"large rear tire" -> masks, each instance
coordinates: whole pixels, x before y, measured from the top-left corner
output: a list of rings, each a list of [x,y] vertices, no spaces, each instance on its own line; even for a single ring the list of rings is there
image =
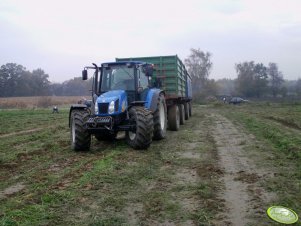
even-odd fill
[[[180,126],[180,114],[179,110],[178,105],[174,105],[170,107],[168,113],[168,125],[170,130],[174,131],[178,131]]]
[[[164,139],[166,137],[167,123],[167,109],[165,99],[163,94],[161,94],[158,99],[157,108],[153,115],[154,125],[154,137],[152,137],[156,140]]]
[[[184,125],[185,123],[185,112],[184,105],[182,104],[177,105],[179,106],[180,116],[180,125]]]
[[[193,103],[189,102],[189,117],[193,116],[192,115],[192,104]]]
[[[137,149],[147,149],[150,145],[152,141],[153,133],[153,117],[152,112],[148,110],[143,107],[137,106],[133,106],[129,111],[129,115],[130,121],[131,121],[136,124],[136,130],[135,132],[127,131],[126,134],[126,138],[127,142],[132,148]]]
[[[90,149],[91,139],[91,135],[87,130],[85,127],[85,124],[89,117],[89,113],[85,110],[73,110],[71,114],[71,125],[70,129],[71,135],[71,148],[75,151],[87,151]]]

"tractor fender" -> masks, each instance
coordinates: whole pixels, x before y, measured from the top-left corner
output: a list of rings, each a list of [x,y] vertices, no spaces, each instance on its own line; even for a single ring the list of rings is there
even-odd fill
[[[69,127],[70,129],[70,125],[71,115],[72,111],[76,109],[77,110],[81,109],[84,110],[88,109],[87,105],[85,104],[74,104],[72,105],[71,106],[69,112]]]
[[[150,111],[154,113],[156,111],[157,107],[158,99],[161,93],[164,95],[165,95],[164,91],[163,91],[159,89],[153,88],[155,89],[150,89],[147,95],[146,100],[145,107],[150,110]]]

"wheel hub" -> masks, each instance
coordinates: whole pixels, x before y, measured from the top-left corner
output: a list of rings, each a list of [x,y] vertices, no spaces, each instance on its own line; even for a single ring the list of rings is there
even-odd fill
[[[75,143],[75,123],[73,119],[72,122],[71,128],[72,138],[72,142]]]
[[[165,112],[163,103],[161,101],[160,106],[160,110],[159,108],[160,112],[160,125],[162,130],[166,129],[165,128]]]

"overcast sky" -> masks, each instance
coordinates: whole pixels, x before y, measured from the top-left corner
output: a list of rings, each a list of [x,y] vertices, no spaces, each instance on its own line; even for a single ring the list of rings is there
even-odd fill
[[[213,68],[210,78],[236,78],[236,73],[234,67],[235,63],[246,61],[262,62],[266,65],[270,62],[276,62],[283,73],[285,79],[294,79],[301,78],[301,0],[170,0],[154,0],[150,1],[138,0],[88,0],[82,1],[70,0],[0,0],[0,65],[12,62],[20,64],[30,70],[41,68],[49,74],[51,82],[60,82],[81,75],[82,68],[94,62],[98,64],[108,61],[114,61],[116,57],[128,57],[170,55],[178,55],[183,61],[190,53],[190,48],[198,48],[212,53]]]

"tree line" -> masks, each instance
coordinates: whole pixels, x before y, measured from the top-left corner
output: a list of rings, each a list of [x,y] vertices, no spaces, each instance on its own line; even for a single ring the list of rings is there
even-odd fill
[[[266,65],[252,61],[248,61],[235,64],[237,78],[233,79],[222,79],[218,80],[210,79],[210,75],[212,70],[213,64],[211,59],[212,55],[210,52],[205,52],[199,49],[192,48],[189,55],[184,61],[188,71],[192,78],[192,88],[195,99],[203,99],[209,96],[220,96],[224,95],[231,96],[240,96],[248,98],[274,97],[284,97],[291,95],[301,97],[301,79],[294,81],[288,81],[284,79],[284,75],[279,69],[277,64],[272,62]],[[0,67],[0,97],[29,96],[89,96],[92,85],[92,78],[84,82],[79,76],[61,83],[51,83],[49,80],[49,75],[41,68],[31,71],[27,70],[24,66],[14,63],[8,63]]]
[[[80,77],[76,77],[72,79],[66,81],[62,83],[51,83],[49,80],[49,75],[43,70],[39,68],[35,70],[31,71],[27,70],[24,66],[14,63],[8,63],[1,66],[0,69],[0,97],[7,97],[30,96],[50,96],[54,95],[59,96],[83,96],[90,95],[89,89],[91,91],[92,84],[92,80],[84,81]]]
[[[192,87],[195,98],[202,99],[211,96],[242,96],[247,98],[278,97],[285,97],[288,95],[299,97],[301,97],[301,81],[300,77],[297,81],[286,81],[283,74],[279,69],[277,64],[271,61],[267,66],[262,63],[257,63],[253,61],[248,61],[235,64],[235,69],[237,73],[237,79],[221,79],[216,81],[212,79],[208,79],[213,66],[211,59],[212,53],[202,51],[199,49],[194,49],[192,48],[189,56],[184,60],[189,73],[192,77]]]

